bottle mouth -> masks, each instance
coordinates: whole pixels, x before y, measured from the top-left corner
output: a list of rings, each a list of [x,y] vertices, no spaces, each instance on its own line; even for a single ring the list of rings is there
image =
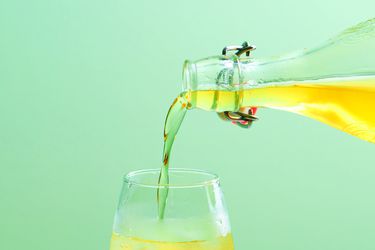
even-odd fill
[[[183,70],[182,74],[183,82],[183,89],[182,89],[185,93],[185,91],[189,91],[194,89],[194,76],[195,76],[194,72],[195,72],[194,68],[194,64],[192,64],[189,60],[185,60],[184,64],[183,65]]]

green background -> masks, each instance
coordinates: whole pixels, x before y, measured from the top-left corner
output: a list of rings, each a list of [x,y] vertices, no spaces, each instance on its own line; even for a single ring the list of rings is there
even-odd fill
[[[108,249],[114,213],[124,173],[135,169],[160,167],[161,161],[164,118],[171,102],[181,89],[181,74],[183,59],[197,59],[219,53],[224,46],[248,40],[259,48],[252,54],[256,57],[267,56],[316,45],[344,29],[374,16],[375,1],[329,1],[325,0],[305,1],[288,0],[282,1],[205,1],[55,0],[0,0],[0,249],[13,250],[29,249],[46,250],[86,249],[91,250]],[[221,177],[229,209],[237,250],[255,249],[260,250],[358,250],[375,249],[375,168],[374,145],[345,134],[316,121],[289,113],[271,110],[259,110],[260,120],[248,131],[220,121],[214,113],[195,110],[188,113],[176,142],[170,166],[206,169],[218,173]]]

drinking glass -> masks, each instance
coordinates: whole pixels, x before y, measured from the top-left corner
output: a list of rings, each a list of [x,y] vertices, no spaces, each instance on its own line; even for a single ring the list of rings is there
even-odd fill
[[[118,206],[115,215],[110,250],[211,250],[234,250],[228,215],[218,176],[205,171],[189,169],[170,169],[169,174],[170,184],[162,186],[158,185],[159,170],[154,169],[131,172],[125,176]],[[157,188],[168,188],[168,197],[163,220],[158,218]]]

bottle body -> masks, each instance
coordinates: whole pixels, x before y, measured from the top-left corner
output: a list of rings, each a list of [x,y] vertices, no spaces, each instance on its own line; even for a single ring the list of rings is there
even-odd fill
[[[371,110],[375,105],[375,78],[363,77],[358,78],[334,79],[318,82],[305,83],[301,84],[296,83],[289,85],[254,88],[245,89],[238,91],[207,90],[190,92],[188,100],[194,100],[191,106],[207,110],[219,112],[226,111],[238,111],[249,107],[270,108],[297,113],[320,121],[360,138],[371,142],[375,142],[375,111]]]
[[[297,113],[320,121],[368,141],[375,142],[375,88],[375,18],[349,29],[325,44],[313,50],[294,53],[284,57],[262,60],[254,60],[250,58],[240,58],[235,55],[214,57],[201,60],[193,64],[186,62],[184,73],[184,91],[191,107],[217,112],[230,111],[239,111],[249,107],[272,108]]]

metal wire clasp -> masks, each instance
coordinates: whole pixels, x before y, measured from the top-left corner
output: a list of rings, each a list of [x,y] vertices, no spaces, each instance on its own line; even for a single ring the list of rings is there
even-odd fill
[[[252,122],[258,120],[258,119],[255,115],[257,108],[249,107],[242,110],[246,112],[247,113],[241,112],[235,112],[227,111],[218,113],[219,117],[223,119],[224,120],[230,121],[235,124],[243,128],[248,128],[251,126]],[[244,41],[241,46],[236,45],[228,46],[224,47],[222,51],[222,55],[227,55],[228,50],[229,51],[236,51],[234,55],[240,56],[245,53],[246,56],[250,56],[250,52],[256,49],[257,48],[253,45],[249,45],[248,41]]]
[[[235,45],[228,46],[224,47],[222,51],[222,55],[226,55],[227,53],[227,51],[232,51],[236,50],[235,54],[238,56],[240,56],[244,53],[246,53],[246,56],[250,56],[250,53],[251,51],[256,49],[256,46],[254,45],[249,45],[247,41],[244,41],[241,46]]]

